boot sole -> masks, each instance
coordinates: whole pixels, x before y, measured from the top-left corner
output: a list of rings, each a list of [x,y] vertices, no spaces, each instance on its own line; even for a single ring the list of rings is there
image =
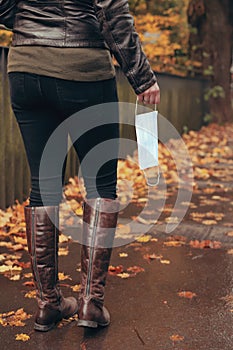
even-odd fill
[[[78,307],[75,312],[71,315],[66,317],[64,317],[60,319],[55,322],[48,325],[43,325],[36,323],[34,325],[34,330],[35,330],[39,331],[44,332],[51,330],[56,327],[57,324],[63,319],[69,319],[69,318],[74,316],[78,311]]]
[[[62,320],[58,321],[55,323],[54,323],[47,325],[41,325],[37,323],[34,324],[34,330],[41,331],[41,332],[45,332],[50,330],[54,328],[54,327]]]
[[[99,323],[95,321],[84,320],[80,320],[79,318],[78,322],[78,326],[81,327],[97,328],[98,326],[105,327],[109,325],[109,322],[104,324]]]

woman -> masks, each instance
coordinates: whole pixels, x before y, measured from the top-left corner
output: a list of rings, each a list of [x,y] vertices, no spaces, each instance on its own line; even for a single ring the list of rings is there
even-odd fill
[[[118,101],[114,68],[110,54],[114,55],[137,95],[139,101],[150,104],[159,103],[159,88],[154,74],[142,50],[129,9],[128,0],[64,0],[35,0],[27,1],[1,0],[0,20],[4,25],[4,14],[8,23],[13,22],[13,38],[8,59],[8,70],[12,107],[23,138],[31,173],[30,205],[25,207],[26,232],[33,274],[37,292],[38,307],[34,328],[40,331],[49,331],[63,318],[68,318],[78,312],[79,320],[77,325],[88,327],[108,326],[110,319],[109,313],[104,305],[104,290],[111,253],[111,246],[105,247],[104,241],[113,241],[116,226],[119,206],[116,193],[117,171],[117,156],[102,166],[95,177],[93,169],[83,166],[82,171],[87,194],[83,208],[83,233],[84,241],[81,247],[81,290],[78,303],[74,297],[64,298],[58,284],[58,268],[57,263],[58,247],[59,205],[62,195],[62,189],[59,185],[59,177],[56,173],[39,180],[39,170],[40,162],[45,145],[53,131],[65,120],[74,113],[92,105]],[[113,146],[113,154],[117,155],[119,132],[117,115],[112,123],[94,128],[73,142],[81,163],[88,151],[98,144],[107,140],[117,140]],[[61,140],[61,147],[67,147],[66,140]]]

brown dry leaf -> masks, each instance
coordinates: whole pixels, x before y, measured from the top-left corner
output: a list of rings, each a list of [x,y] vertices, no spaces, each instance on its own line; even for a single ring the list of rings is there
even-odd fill
[[[173,334],[175,335],[170,336],[170,338],[173,342],[182,341],[184,340],[184,336],[182,336],[178,334]]]
[[[192,299],[192,298],[197,296],[196,293],[194,293],[190,291],[182,291],[177,293],[180,297],[189,298],[187,299]]]
[[[22,333],[18,334],[16,334],[16,340],[24,341],[24,342],[29,340],[30,338],[30,336],[26,334]]]

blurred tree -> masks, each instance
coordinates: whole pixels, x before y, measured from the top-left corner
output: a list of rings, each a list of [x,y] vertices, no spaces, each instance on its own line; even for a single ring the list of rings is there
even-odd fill
[[[186,65],[188,49],[188,29],[186,11],[189,0],[129,0],[130,7],[135,19],[135,25],[138,32],[145,52],[149,59],[154,70],[170,72],[174,74],[185,75],[187,74],[187,67]]]
[[[12,32],[8,30],[5,30],[0,28],[0,46],[9,46],[11,42],[12,36]]]
[[[194,67],[194,74],[203,74],[210,77],[211,81],[211,87],[207,93],[206,98],[209,102],[211,116],[213,121],[218,122],[232,121],[233,117],[231,97],[231,84],[230,69],[232,62],[233,38],[233,0],[190,0],[187,12],[188,16],[188,21],[190,25],[189,54]]]

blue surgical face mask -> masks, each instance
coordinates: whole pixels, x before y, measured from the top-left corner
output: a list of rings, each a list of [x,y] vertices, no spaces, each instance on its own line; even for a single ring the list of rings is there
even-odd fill
[[[138,150],[138,158],[139,166],[144,172],[148,185],[153,186],[157,185],[159,181],[159,173],[158,150],[158,128],[157,123],[158,111],[154,111],[140,114],[137,114],[137,106],[136,104],[135,119],[135,124],[137,140]]]

